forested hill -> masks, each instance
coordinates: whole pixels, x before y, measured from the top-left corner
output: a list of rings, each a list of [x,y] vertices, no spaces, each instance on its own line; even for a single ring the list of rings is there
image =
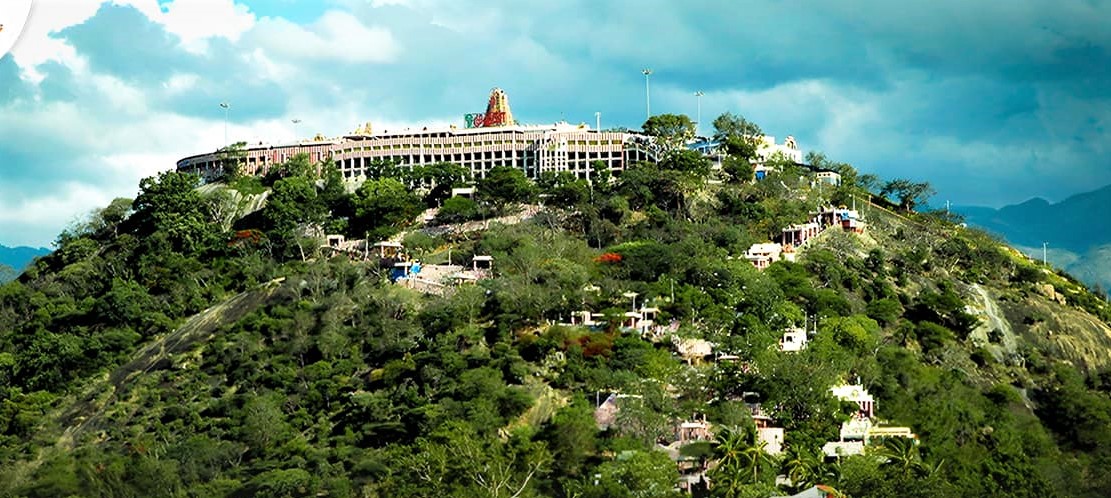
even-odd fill
[[[616,178],[595,169],[591,182],[555,174],[530,183],[518,170],[497,167],[476,183],[475,199],[450,196],[452,187],[470,184],[464,169],[448,164],[413,169],[382,164],[351,194],[334,166],[317,170],[299,156],[262,179],[235,176],[198,190],[196,177],[171,172],[143,180],[136,200],[119,199],[59,237],[58,248],[0,291],[0,496],[343,497],[467,496],[671,497],[690,484],[700,496],[751,497],[785,496],[823,483],[851,497],[1106,496],[1111,492],[1111,307],[1066,275],[1052,272],[976,230],[961,228],[940,214],[914,212],[925,185],[857,176],[852,167],[812,155],[809,162],[842,173],[840,187],[817,183],[807,170],[780,161],[765,179],[752,182],[751,145],[728,115],[717,127],[729,153],[719,171],[697,154],[674,150],[659,164],[636,164]],[[744,256],[751,246],[811,220],[816,206],[854,206],[863,233],[843,230],[839,218],[783,259],[760,271]],[[833,397],[832,386],[857,385],[876,399],[868,421],[890,429],[853,456],[824,458],[822,450],[871,407]],[[798,351],[782,351],[785,332],[800,331],[808,343]],[[360,246],[363,239],[400,242],[407,257],[385,253],[396,245]],[[416,259],[424,269],[410,278],[392,279]],[[782,428],[783,440],[769,446],[766,427]]]

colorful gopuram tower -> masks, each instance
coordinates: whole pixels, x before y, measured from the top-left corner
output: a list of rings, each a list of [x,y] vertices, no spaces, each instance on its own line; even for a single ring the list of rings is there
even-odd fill
[[[484,124],[485,127],[498,126],[507,126],[515,124],[510,108],[507,95],[502,89],[495,87],[491,91],[485,115]]]

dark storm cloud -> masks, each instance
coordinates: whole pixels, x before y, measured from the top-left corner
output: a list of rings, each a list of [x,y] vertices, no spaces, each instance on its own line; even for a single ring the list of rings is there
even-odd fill
[[[834,159],[849,161],[865,172],[932,181],[942,198],[965,204],[1001,205],[1040,195],[1053,200],[1111,182],[1111,29],[1111,3],[1078,1],[1040,2],[938,0],[914,3],[867,0],[836,2],[672,2],[643,0],[536,2],[501,0],[469,4],[423,0],[383,6],[361,0],[339,0],[279,18],[287,0],[274,0],[253,10],[267,14],[235,41],[213,37],[203,50],[184,50],[178,38],[130,7],[103,6],[93,18],[58,33],[88,62],[90,72],[113,80],[92,84],[61,64],[49,63],[36,67],[43,78],[36,86],[21,80],[10,58],[0,60],[0,97],[7,97],[8,116],[37,97],[40,104],[71,103],[73,119],[88,117],[105,130],[126,126],[139,115],[197,118],[210,128],[223,119],[218,102],[232,101],[231,125],[300,118],[354,121],[314,123],[329,135],[345,132],[360,121],[417,123],[448,119],[459,124],[462,114],[483,110],[489,89],[497,85],[508,91],[516,118],[529,123],[593,121],[595,111],[601,112],[603,125],[637,127],[645,120],[643,67],[652,67],[652,111],[696,114],[694,91],[701,90],[703,132],[715,116],[726,111],[742,113],[779,138],[793,133],[805,150],[821,150]],[[43,139],[41,131],[13,131],[0,146],[0,160],[54,165],[80,181],[103,186],[87,163],[93,141],[65,137],[51,151],[15,143]],[[331,7],[345,9],[366,28],[388,30],[388,40],[350,39],[308,50],[296,44],[332,40],[321,14]],[[59,180],[19,173],[20,181],[40,183],[45,190]],[[110,90],[116,79],[141,94]],[[99,155],[118,150],[95,144]],[[126,148],[128,141],[117,137],[112,144]],[[212,146],[196,144],[197,153]]]

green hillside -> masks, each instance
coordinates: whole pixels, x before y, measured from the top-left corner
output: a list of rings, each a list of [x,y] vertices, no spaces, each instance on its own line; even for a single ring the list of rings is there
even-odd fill
[[[981,232],[912,209],[926,185],[886,183],[891,202],[868,191],[879,182],[817,156],[813,162],[842,173],[840,187],[814,183],[810,171],[788,163],[754,183],[743,136],[726,136],[730,155],[720,171],[694,152],[673,151],[659,164],[638,164],[614,178],[596,169],[591,182],[562,173],[531,182],[518,170],[497,167],[476,183],[475,199],[450,196],[450,188],[472,182],[457,165],[412,169],[385,164],[352,193],[329,164],[320,175],[300,156],[263,178],[234,178],[198,190],[196,177],[171,172],[143,180],[135,201],[118,200],[60,238],[58,248],[0,291],[0,496],[211,497],[279,496],[676,497],[681,476],[696,476],[697,496],[778,497],[824,483],[851,497],[1108,496],[1111,487],[1111,307],[1074,279],[1048,269]],[[817,206],[855,206],[866,225],[862,234],[828,226],[786,259],[759,271],[744,255],[749,248],[811,219]],[[822,450],[863,407],[835,397],[830,387],[856,383],[874,396],[877,425],[909,428],[918,438],[876,436],[860,455],[823,459]],[[799,352],[780,351],[783,333],[797,327],[813,332]],[[783,429],[783,452],[777,454],[759,438],[764,425]],[[699,427],[711,426],[709,439],[677,442],[684,421]],[[418,259],[425,270],[394,283],[390,273]],[[408,257],[380,257],[386,240],[401,243]]]

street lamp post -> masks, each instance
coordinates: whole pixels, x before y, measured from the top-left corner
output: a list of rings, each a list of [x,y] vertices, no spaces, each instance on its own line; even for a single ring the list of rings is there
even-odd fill
[[[635,300],[638,295],[640,295],[636,292],[632,291],[627,291],[622,294],[623,296],[631,299],[631,303],[632,309],[634,312],[636,309],[635,304]]]
[[[226,102],[222,102],[218,105],[224,109],[225,113],[224,126],[224,147],[226,148],[228,145],[228,117],[230,109],[230,104]]]
[[[645,75],[646,101],[646,112],[647,116],[646,119],[651,117],[650,108],[650,98],[649,75],[653,72],[650,68],[646,68],[641,71]]]
[[[701,97],[704,96],[704,92],[700,91],[697,91],[693,94],[696,96],[697,102],[696,127],[696,135],[700,136],[701,116]]]

